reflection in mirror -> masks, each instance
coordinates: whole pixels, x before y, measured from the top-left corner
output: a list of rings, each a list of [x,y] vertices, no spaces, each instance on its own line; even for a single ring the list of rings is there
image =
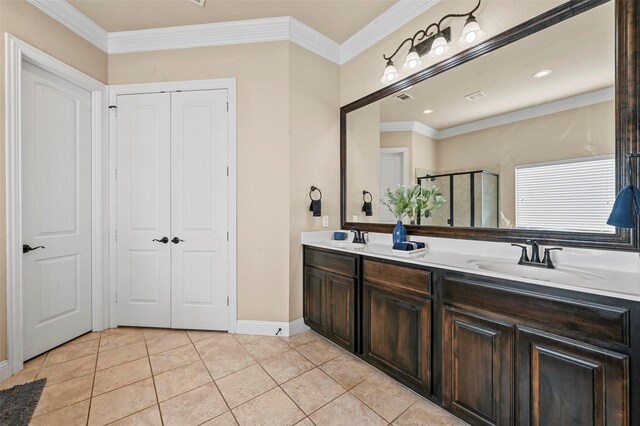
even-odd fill
[[[418,184],[427,189],[435,187],[445,200],[444,205],[417,219],[419,225],[496,228],[517,228],[612,233],[616,229],[605,224],[615,197],[615,109],[614,94],[615,72],[615,23],[613,2],[609,2],[506,46],[347,114],[347,191],[346,220],[353,222],[392,223],[397,218],[380,202],[387,190],[401,185]],[[363,189],[372,193],[372,216],[364,216],[362,199]]]

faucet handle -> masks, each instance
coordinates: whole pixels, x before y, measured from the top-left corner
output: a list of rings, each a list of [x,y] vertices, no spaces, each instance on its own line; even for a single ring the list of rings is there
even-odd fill
[[[369,239],[369,232],[367,231],[361,231],[361,237],[362,243],[368,243]]]
[[[522,264],[525,262],[529,262],[529,258],[527,252],[527,246],[525,245],[513,243],[512,242],[511,246],[518,247],[522,249],[521,256],[518,262],[518,264]]]
[[[552,247],[550,248],[545,248],[544,250],[544,254],[543,258],[542,263],[545,264],[548,269],[554,269],[555,267],[551,259],[550,254],[551,251],[556,250],[560,251],[564,249],[560,247]]]

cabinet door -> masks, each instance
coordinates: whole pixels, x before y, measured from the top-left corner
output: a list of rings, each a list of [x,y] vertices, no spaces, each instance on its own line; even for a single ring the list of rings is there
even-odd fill
[[[513,375],[512,361],[513,343],[513,330],[511,324],[505,323],[445,306],[443,312],[444,320],[443,343],[443,405],[449,410],[472,424],[491,425],[512,425]]]
[[[331,273],[327,273],[326,278],[326,336],[333,341],[350,350],[353,351],[355,341],[354,337],[355,331],[355,281],[356,280]]]
[[[629,392],[628,357],[624,355],[536,330],[523,327],[517,329],[516,358],[518,423],[522,425],[569,426],[627,425],[629,421]]]
[[[321,270],[307,266],[305,269],[303,296],[303,312],[305,324],[319,333],[325,334],[325,285],[327,273]]]
[[[428,392],[431,388],[430,372],[431,364],[431,321],[432,309],[430,300],[406,295],[365,281],[363,295],[363,355],[365,359],[374,365],[384,370],[399,380]]]

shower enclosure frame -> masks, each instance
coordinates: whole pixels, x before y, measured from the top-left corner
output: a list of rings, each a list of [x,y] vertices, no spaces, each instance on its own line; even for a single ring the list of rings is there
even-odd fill
[[[454,176],[469,175],[470,197],[470,228],[475,228],[475,174],[480,173],[490,176],[495,176],[496,180],[496,228],[499,228],[500,220],[500,179],[499,174],[484,170],[473,170],[471,171],[449,173],[433,175],[428,174],[417,178],[417,184],[422,186],[422,180],[429,179],[433,181],[437,178],[445,177],[449,176],[450,199],[448,200],[449,204],[450,212],[449,218],[447,222],[450,227],[455,227],[454,214]],[[417,221],[418,226],[421,224],[422,216],[420,216]]]

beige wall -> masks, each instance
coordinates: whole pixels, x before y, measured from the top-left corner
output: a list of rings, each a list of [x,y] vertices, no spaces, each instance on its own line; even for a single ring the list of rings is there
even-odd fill
[[[322,228],[321,218],[312,218],[307,204],[309,187],[314,184],[323,190],[323,214],[329,214],[334,226],[338,228],[339,170],[338,164],[339,104],[338,66],[288,42],[276,42],[231,46],[209,47],[180,50],[113,55],[109,59],[109,84],[122,84],[235,77],[237,81],[237,150],[238,308],[238,318],[242,320],[285,321],[302,317],[302,285],[300,231]]]
[[[437,159],[437,141],[427,136],[414,132],[412,133],[413,144],[413,169],[416,174],[419,174],[422,170],[432,171],[436,169]]]
[[[347,127],[347,176],[347,200],[346,217],[347,221],[352,221],[352,216],[357,214],[359,222],[379,222],[379,208],[375,202],[381,198],[379,177],[380,165],[380,137],[379,124],[380,116],[379,103],[373,103],[365,107],[352,112],[348,114]],[[368,217],[362,212],[363,198],[362,190],[368,190],[372,195],[373,201],[373,215]]]
[[[312,185],[319,187],[323,193],[322,206],[322,214],[330,216],[330,228],[335,229],[340,228],[339,213],[339,88],[339,67],[332,63],[294,44],[290,44],[290,188],[289,265],[290,270],[289,321],[301,318],[303,313],[302,302],[302,250],[300,236],[302,231],[322,229],[322,218],[313,217],[309,210],[309,190]]]
[[[107,82],[107,55],[97,48],[23,0],[16,1],[0,0],[0,34],[9,33],[57,58],[96,79],[103,82]],[[0,360],[7,359],[6,300],[6,258],[5,245],[3,242],[0,246]],[[4,38],[0,43],[0,100],[0,109],[1,117],[5,116],[4,72],[5,68],[4,60],[5,56],[4,47]],[[3,183],[0,187],[0,241],[6,241],[5,229],[6,223],[5,210],[6,189]],[[0,122],[0,137],[2,141],[0,145],[0,181],[4,182],[5,172],[5,156],[4,147],[5,123],[4,118]]]
[[[500,201],[501,211],[515,225],[515,165],[610,154],[615,152],[615,117],[614,100],[597,104],[500,126],[445,139],[438,141],[437,158],[438,173],[479,169],[485,169],[500,173]]]
[[[287,321],[289,306],[289,177],[290,173],[289,150],[289,42],[278,42],[247,45],[213,47],[113,55],[109,59],[109,85],[234,77],[237,81],[237,198],[238,318],[250,320]]]

